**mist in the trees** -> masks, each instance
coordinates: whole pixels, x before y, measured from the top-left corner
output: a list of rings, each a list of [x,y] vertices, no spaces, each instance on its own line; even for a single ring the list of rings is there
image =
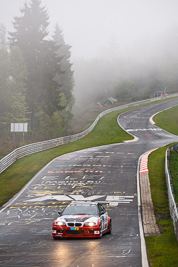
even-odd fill
[[[9,126],[11,122],[28,122],[29,126],[29,140],[33,141],[49,139],[65,134],[70,130],[69,123],[71,119],[71,109],[73,101],[73,97],[72,93],[73,87],[73,73],[71,69],[70,56],[70,46],[65,43],[62,33],[59,27],[54,28],[55,32],[53,37],[50,36],[48,31],[49,21],[48,10],[42,5],[40,0],[31,0],[29,3],[25,2],[23,7],[20,11],[20,15],[14,17],[13,25],[14,29],[6,36],[5,26],[2,24],[0,28],[0,67],[1,71],[0,84],[0,122],[1,126],[0,130],[1,138],[6,138],[8,142],[9,130]]]
[[[0,39],[0,112],[2,129],[1,136],[7,132],[9,120],[28,120],[30,127],[30,135],[35,140],[49,138],[65,134],[70,131],[71,112],[73,107],[83,109],[93,104],[101,103],[103,99],[110,97],[116,98],[120,103],[153,97],[156,91],[163,91],[167,93],[176,92],[178,87],[177,73],[178,69],[178,18],[177,14],[178,6],[178,1],[172,0],[88,0],[5,0],[0,0],[1,8],[0,12],[1,16]],[[18,73],[13,70],[14,61],[12,55],[16,58]]]

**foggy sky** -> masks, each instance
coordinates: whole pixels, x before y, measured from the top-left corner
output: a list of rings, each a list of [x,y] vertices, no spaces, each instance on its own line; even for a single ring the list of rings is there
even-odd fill
[[[132,51],[133,47],[134,47],[141,42],[148,43],[156,43],[160,36],[174,27],[178,26],[178,18],[177,14],[178,8],[178,0],[42,0],[42,6],[45,6],[49,13],[50,21],[49,32],[53,33],[55,24],[58,23],[63,32],[65,42],[72,46],[71,52],[72,54],[72,58],[92,58],[104,53],[106,47],[113,44],[122,51]],[[9,31],[13,30],[12,25],[13,18],[20,15],[19,9],[22,7],[25,0],[0,0],[0,23],[3,23]]]

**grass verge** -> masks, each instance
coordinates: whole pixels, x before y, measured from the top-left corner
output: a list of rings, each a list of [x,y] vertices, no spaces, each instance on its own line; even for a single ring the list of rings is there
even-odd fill
[[[176,107],[173,107],[160,113],[154,117],[154,122],[161,128],[173,134],[178,135],[178,115],[177,117],[178,111],[178,106],[174,106]]]
[[[97,125],[89,135],[77,141],[49,150],[31,155],[16,161],[16,162],[5,171],[1,174],[0,185],[1,190],[0,195],[0,207],[5,203],[17,193],[40,169],[53,159],[58,156],[71,152],[91,147],[117,143],[123,142],[123,140],[129,140],[134,138],[128,134],[120,128],[116,122],[118,115],[125,110],[113,112],[101,118]]]
[[[169,212],[167,189],[165,175],[164,167],[165,153],[167,147],[163,147],[151,153],[149,157],[149,161],[148,165],[149,169],[149,175],[151,190],[152,198],[154,206],[157,223],[161,231],[161,235],[157,236],[146,237],[146,241],[148,252],[149,257],[152,267],[166,267],[170,266],[172,267],[176,267],[178,263],[178,243],[174,231],[172,220],[170,217]]]
[[[173,187],[175,198],[176,203],[178,204],[178,153],[175,151],[171,151],[170,155],[169,164],[170,171],[171,175],[171,180]]]
[[[151,188],[152,199],[153,201],[157,223],[161,231],[161,235],[157,236],[146,237],[146,241],[148,252],[149,257],[152,267],[169,267],[167,266],[176,267],[178,264],[178,243],[176,238],[172,221],[170,217],[168,201],[167,190],[165,175],[165,154],[167,147],[164,147],[157,150],[150,154],[148,163],[150,184]],[[154,117],[155,124],[163,129],[176,135],[178,135],[178,116],[177,118],[178,110],[178,106],[177,106],[160,113]],[[177,162],[175,158],[178,158],[178,155],[174,155],[170,160],[170,164],[171,168],[174,173],[178,171]],[[176,179],[176,183],[178,187],[178,182]]]
[[[156,124],[157,125],[161,128],[173,134],[178,135],[178,115],[177,117],[178,111],[178,106],[174,106],[176,107],[173,107],[160,113],[154,117],[154,120]],[[173,186],[176,202],[177,204],[178,202],[178,153],[174,152],[176,151],[171,151],[170,160],[170,169],[172,178]]]

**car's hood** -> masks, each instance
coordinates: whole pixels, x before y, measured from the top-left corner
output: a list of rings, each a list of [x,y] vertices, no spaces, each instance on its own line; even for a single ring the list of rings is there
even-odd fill
[[[83,222],[89,219],[93,221],[94,220],[98,219],[99,218],[98,216],[90,215],[63,215],[65,216],[58,217],[57,220],[58,221],[62,220],[68,222],[74,222],[72,221],[79,222]]]

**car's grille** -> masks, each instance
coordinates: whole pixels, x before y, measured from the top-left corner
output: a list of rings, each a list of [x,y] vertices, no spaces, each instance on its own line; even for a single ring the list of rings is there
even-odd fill
[[[78,227],[82,226],[82,223],[75,223],[75,226],[79,226]]]
[[[66,230],[66,233],[69,234],[83,234],[85,232],[82,230]]]
[[[74,222],[76,223],[73,222],[69,222],[71,223],[67,223],[67,226],[72,227],[81,227],[82,225],[82,223]]]
[[[74,226],[74,223],[67,223],[68,226]]]

